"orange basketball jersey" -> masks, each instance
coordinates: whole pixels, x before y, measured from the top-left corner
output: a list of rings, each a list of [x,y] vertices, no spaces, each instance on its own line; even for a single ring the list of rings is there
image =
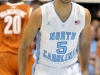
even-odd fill
[[[31,15],[32,8],[29,8],[31,7],[27,5],[23,2],[12,4],[7,2],[7,3],[1,6],[0,7],[0,52],[9,52],[17,54],[18,52],[18,48],[23,32],[26,25],[28,21],[29,17],[30,13]],[[32,47],[30,47],[30,56],[32,53]]]

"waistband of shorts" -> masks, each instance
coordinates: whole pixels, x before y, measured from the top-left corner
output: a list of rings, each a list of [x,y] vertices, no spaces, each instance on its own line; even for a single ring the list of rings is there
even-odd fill
[[[39,65],[43,65],[48,67],[59,68],[65,68],[63,67],[55,67],[43,64],[39,63],[38,63],[35,65],[41,64]],[[66,66],[64,67],[69,67],[79,63],[78,61],[68,66]]]

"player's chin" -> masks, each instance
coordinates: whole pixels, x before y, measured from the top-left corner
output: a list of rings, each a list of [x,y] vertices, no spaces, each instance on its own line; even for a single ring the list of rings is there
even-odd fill
[[[62,0],[60,1],[64,4],[68,4],[71,0]]]

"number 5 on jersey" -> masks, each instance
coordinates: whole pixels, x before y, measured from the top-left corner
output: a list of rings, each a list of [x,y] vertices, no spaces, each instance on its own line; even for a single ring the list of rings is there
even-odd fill
[[[19,34],[21,31],[21,17],[18,15],[17,15],[13,17],[11,16],[6,16],[4,20],[5,24],[6,22],[7,24],[4,30],[4,34],[14,34],[12,33],[17,34]],[[12,30],[10,30],[10,28],[12,25]]]
[[[59,54],[65,54],[67,50],[67,47],[63,45],[66,45],[68,43],[66,42],[58,42],[57,44],[57,48],[59,48],[55,51]]]

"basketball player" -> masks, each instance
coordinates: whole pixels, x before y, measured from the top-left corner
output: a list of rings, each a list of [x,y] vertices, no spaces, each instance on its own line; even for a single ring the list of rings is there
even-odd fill
[[[42,5],[41,7],[35,10],[32,14],[26,27],[19,47],[18,53],[19,71],[19,75],[27,75],[25,74],[26,70],[26,66],[28,55],[28,49],[29,45],[36,35],[38,31],[37,39],[38,37],[37,44],[37,60],[35,66],[34,64],[34,68],[33,75],[81,75],[81,72],[83,75],[87,75],[87,71],[88,59],[90,47],[90,23],[91,17],[89,11],[81,6],[75,3],[71,2],[71,0],[55,0],[55,1]],[[76,49],[78,41],[79,39],[79,56],[81,68],[79,70],[78,64],[76,63],[78,59],[77,60],[78,53]],[[40,31],[37,30],[40,28]]]
[[[32,10],[30,7],[30,6],[27,5],[22,2],[20,1],[22,0],[8,0],[10,1],[5,4],[3,4],[0,8],[0,75],[18,75],[18,49],[19,43],[23,33],[24,29],[29,18],[29,16]],[[27,70],[26,75],[31,75],[32,73],[32,66],[34,62],[34,60],[32,56],[32,47],[30,47],[29,57],[27,65]]]

